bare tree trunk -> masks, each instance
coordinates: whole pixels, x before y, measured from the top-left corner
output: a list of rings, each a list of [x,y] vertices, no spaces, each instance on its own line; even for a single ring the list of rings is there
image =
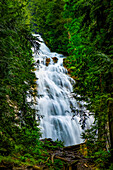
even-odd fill
[[[109,125],[110,137],[110,141],[111,147],[110,145],[112,157],[113,157],[113,99],[111,98],[112,99],[108,101],[108,115]],[[113,161],[113,160],[112,159],[112,161]]]

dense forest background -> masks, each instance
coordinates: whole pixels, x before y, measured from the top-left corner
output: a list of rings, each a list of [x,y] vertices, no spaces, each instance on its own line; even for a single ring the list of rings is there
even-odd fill
[[[113,169],[113,164],[109,165],[113,160],[113,81],[113,0],[47,0],[0,0],[0,7],[0,68],[1,72],[0,77],[0,134],[0,160],[9,159],[19,163],[28,159],[29,157],[31,163],[36,163],[36,160],[44,162],[46,157],[41,155],[46,152],[43,145],[39,140],[40,132],[36,118],[35,120],[36,111],[34,108],[36,92],[35,75],[33,72],[34,67],[33,66],[34,63],[31,49],[33,42],[32,32],[40,33],[51,50],[61,53],[67,56],[64,63],[70,75],[75,79],[76,83],[74,86],[74,92],[81,95],[77,100],[82,100],[87,102],[87,107],[91,112],[94,115],[95,121],[90,130],[86,130],[82,137],[87,140],[86,144],[88,149],[87,157],[93,158],[97,167],[101,169]],[[85,114],[82,114],[83,121],[82,127],[84,127],[87,118]],[[27,101],[27,96],[31,97],[31,102]],[[57,162],[57,166],[61,169],[62,165]]]

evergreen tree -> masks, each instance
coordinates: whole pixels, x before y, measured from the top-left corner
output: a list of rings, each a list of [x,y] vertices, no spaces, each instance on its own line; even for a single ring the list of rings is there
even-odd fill
[[[31,71],[33,68],[33,61],[31,48],[31,44],[32,36],[30,32],[29,19],[25,20],[26,12],[25,14],[26,1],[14,0],[1,0],[0,5],[0,44],[1,42],[0,51],[0,68],[1,72],[0,77],[0,117],[0,148],[1,154],[6,155],[13,153],[11,152],[16,152],[16,147],[20,150],[28,152],[27,148],[34,149],[34,143],[37,144],[40,134],[39,129],[36,124],[35,115],[36,111],[33,108],[34,103],[34,99],[33,99],[36,94],[35,89],[35,84],[34,80],[36,75]],[[27,99],[28,96],[31,97],[31,101],[29,103]],[[32,134],[33,134],[34,132],[34,138]]]
[[[45,0],[39,1],[41,0],[31,0],[29,4],[29,8],[28,9],[30,10],[32,18],[31,22],[33,26],[33,31],[37,32],[41,34],[45,41],[52,51],[56,51],[62,53],[66,53],[67,55],[66,45],[67,47],[68,41],[67,32],[65,28],[64,27],[65,19],[63,19],[62,13],[64,5],[64,1],[62,0],[55,0],[49,1]]]
[[[99,0],[91,1],[93,0],[86,1],[78,0],[80,1],[72,0],[66,0],[64,11],[64,16],[67,20],[67,24],[65,26],[69,33],[69,40],[70,42],[68,48],[70,55],[65,61],[65,64],[68,68],[76,82],[74,89],[76,93],[81,94],[82,99],[86,100],[89,104],[87,107],[90,111],[94,113],[95,120],[95,124],[90,131],[88,129],[87,135],[83,136],[88,139],[88,144],[90,144],[90,151],[94,148],[93,152],[88,152],[96,156],[96,155],[100,156],[105,149],[111,148],[111,153],[112,155],[113,143],[113,114],[112,110],[113,105],[112,88],[112,83],[113,79],[112,74],[112,42],[113,44],[112,37],[113,32],[111,28],[112,18],[112,14],[113,8],[112,10],[113,2],[111,1],[103,1]],[[109,142],[109,147],[105,144]],[[110,144],[109,141],[109,136],[110,138]]]

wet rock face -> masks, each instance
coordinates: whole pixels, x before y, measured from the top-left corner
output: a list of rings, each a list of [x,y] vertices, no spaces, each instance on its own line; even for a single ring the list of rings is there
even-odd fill
[[[46,66],[48,66],[49,65],[51,60],[49,59],[51,58],[46,58]],[[58,58],[56,57],[52,57],[53,62],[56,63],[58,62]]]
[[[38,59],[36,63],[38,63],[39,65],[40,61]]]
[[[46,58],[46,66],[48,66],[50,62],[50,58]]]
[[[55,57],[51,58],[53,59],[54,63],[57,63],[58,59],[57,57]]]

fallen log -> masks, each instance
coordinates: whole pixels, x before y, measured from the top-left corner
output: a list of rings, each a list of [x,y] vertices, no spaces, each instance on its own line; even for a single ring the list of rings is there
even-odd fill
[[[62,157],[58,156],[53,156],[57,159],[59,159],[66,162],[68,162],[70,161]]]
[[[86,143],[83,143],[79,144],[70,146],[64,147],[63,150],[79,150],[81,148],[79,147],[85,144]]]

